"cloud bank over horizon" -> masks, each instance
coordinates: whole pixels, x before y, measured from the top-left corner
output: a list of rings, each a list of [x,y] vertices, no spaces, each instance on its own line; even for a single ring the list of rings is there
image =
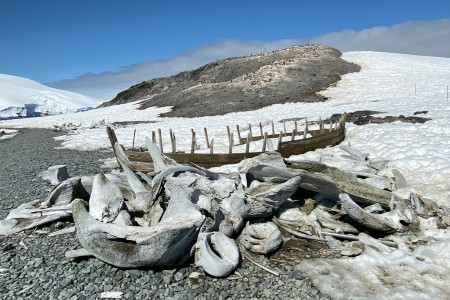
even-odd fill
[[[135,64],[121,67],[118,72],[106,71],[98,74],[88,73],[73,79],[67,79],[51,83],[46,85],[60,89],[67,90],[83,94],[103,102],[111,100],[118,93],[140,82],[158,77],[173,75],[183,71],[195,69],[214,60],[285,48],[295,45],[308,43],[319,44],[325,44],[336,48],[343,52],[350,51],[375,51],[430,56],[450,57],[450,18],[436,21],[411,21],[398,24],[388,27],[374,27],[360,31],[348,30],[328,34],[311,38],[307,40],[297,39],[288,39],[269,42],[257,41],[222,40],[164,60],[142,61]]]

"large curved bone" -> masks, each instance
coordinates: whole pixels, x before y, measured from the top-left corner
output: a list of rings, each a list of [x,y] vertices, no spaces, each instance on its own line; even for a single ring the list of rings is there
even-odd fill
[[[162,171],[170,166],[176,166],[180,165],[177,162],[170,158],[162,154],[161,150],[147,137],[145,139],[145,144],[147,145],[148,151],[152,159],[154,167],[155,172],[158,173]]]
[[[47,208],[54,205],[62,205],[69,204],[72,200],[76,198],[80,198],[79,190],[81,183],[81,177],[74,177],[76,178],[71,178],[64,181],[55,186],[51,191],[45,200],[40,204],[40,208]]]
[[[378,231],[386,232],[390,232],[399,230],[403,228],[400,222],[399,222],[401,218],[398,209],[387,213],[379,214],[373,214],[366,211],[359,206],[350,198],[348,194],[343,193],[338,196],[342,202],[342,207],[350,217],[360,224],[370,229]]]
[[[121,146],[118,142],[114,146],[117,159],[125,174],[128,182],[134,194],[132,198],[128,199],[127,205],[131,211],[142,211],[146,212],[150,209],[153,204],[153,198],[151,193],[148,189],[140,180],[138,176],[132,169],[131,164]]]
[[[294,177],[299,176],[298,170],[288,169],[285,164],[283,158],[279,153],[275,152],[267,152],[262,154],[255,157],[243,160],[239,164],[239,172],[248,178],[249,177],[260,181],[277,183],[284,182]]]
[[[183,263],[190,255],[188,249],[190,249],[198,235],[198,227],[202,222],[185,221],[181,220],[158,224],[150,227],[130,226],[122,226],[110,223],[106,224],[96,220],[89,214],[81,201],[78,199],[72,202],[72,209],[78,238],[82,246],[91,254],[105,262],[118,267],[128,268],[146,266],[176,266]]]
[[[281,245],[282,241],[282,236],[280,231],[277,226],[272,222],[267,222],[263,223],[258,223],[246,225],[246,226],[242,232],[240,241],[243,246],[250,251],[255,253],[264,254],[264,255],[274,251]]]
[[[112,222],[116,217],[119,213],[122,208],[124,198],[122,193],[118,186],[111,181],[104,175],[100,173],[95,176],[94,179],[92,191],[91,196],[89,200],[89,212],[91,216],[98,220],[105,222]]]
[[[200,233],[196,245],[196,251],[195,255],[196,261],[196,265],[202,267],[205,272],[216,277],[223,277],[228,275],[237,268],[240,258],[239,251],[234,240],[229,238],[220,232],[214,232],[210,233]]]

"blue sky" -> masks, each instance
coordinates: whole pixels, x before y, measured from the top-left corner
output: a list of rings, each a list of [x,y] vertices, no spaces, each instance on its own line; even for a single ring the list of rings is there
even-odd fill
[[[329,44],[343,51],[356,50],[370,50],[450,57],[450,1],[387,0],[367,1],[322,1],[318,0],[278,1],[233,1],[190,1],[56,0],[0,0],[0,73],[24,77],[59,88],[80,92],[101,100],[109,100],[118,92],[131,85],[158,76],[163,76],[194,68],[215,59],[265,51],[308,42]]]

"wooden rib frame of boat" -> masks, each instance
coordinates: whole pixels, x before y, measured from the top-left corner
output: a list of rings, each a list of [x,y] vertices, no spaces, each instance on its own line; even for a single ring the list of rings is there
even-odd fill
[[[162,141],[161,130],[152,131],[152,141],[157,144],[164,154],[173,159],[179,163],[186,164],[192,163],[207,168],[238,163],[244,159],[254,157],[268,151],[268,139],[277,139],[278,143],[274,149],[286,158],[292,155],[296,155],[339,144],[345,139],[345,132],[346,114],[343,114],[339,120],[330,121],[326,125],[319,117],[319,121],[314,122],[310,122],[305,118],[299,119],[305,122],[302,131],[298,130],[298,119],[294,120],[295,126],[291,132],[286,131],[285,121],[283,121],[283,130],[276,134],[273,121],[271,134],[264,132],[261,123],[259,124],[260,130],[260,134],[255,136],[252,133],[252,128],[250,124],[248,130],[247,137],[241,137],[241,131],[238,125],[236,128],[238,137],[236,143],[234,143],[233,132],[228,125],[227,127],[229,147],[228,153],[214,153],[214,139],[208,140],[208,130],[204,128],[206,143],[209,153],[195,153],[197,139],[195,130],[191,130],[192,135],[191,152],[182,152],[176,150],[176,141],[174,133],[170,129],[171,152],[164,151]],[[149,172],[153,172],[153,163],[149,154],[141,148],[135,150],[133,145],[131,150],[124,149],[127,156],[136,171]],[[115,144],[119,142],[114,131],[111,126],[107,126],[107,133],[113,149]],[[251,142],[258,141],[262,141],[262,146],[261,151],[249,151]],[[233,146],[245,145],[245,152],[233,152]],[[317,129],[309,129],[308,127],[317,123]]]

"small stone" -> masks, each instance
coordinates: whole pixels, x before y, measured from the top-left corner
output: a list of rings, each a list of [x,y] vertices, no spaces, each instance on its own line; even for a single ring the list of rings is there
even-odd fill
[[[38,258],[34,260],[34,265],[35,267],[39,267],[44,262],[43,258]]]
[[[140,270],[132,269],[131,270],[127,270],[126,272],[127,276],[131,277],[135,279],[137,279],[141,277],[141,273]]]
[[[164,283],[169,284],[170,284],[172,279],[172,275],[163,275],[162,279]]]
[[[10,243],[6,244],[3,248],[3,251],[9,251],[14,249],[15,248],[14,244]]]
[[[61,280],[60,283],[59,283],[62,288],[65,288],[70,285],[73,284],[73,279],[71,278],[65,278]]]
[[[184,274],[182,272],[178,272],[176,273],[175,273],[174,277],[175,281],[179,281],[183,279],[184,278]]]

